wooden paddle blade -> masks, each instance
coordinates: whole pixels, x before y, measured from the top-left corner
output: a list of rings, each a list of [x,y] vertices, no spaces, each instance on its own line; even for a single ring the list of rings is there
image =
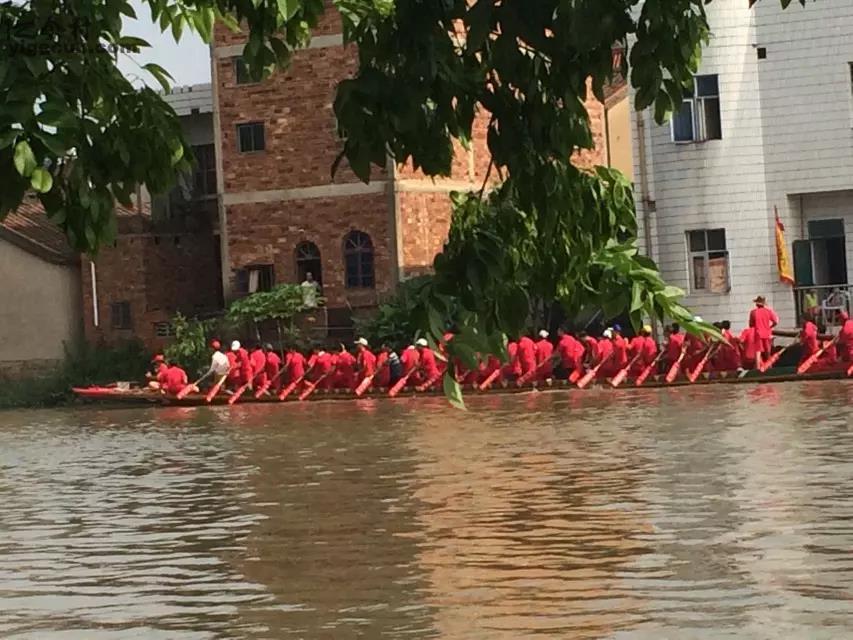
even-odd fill
[[[311,395],[315,390],[319,384],[319,380],[311,384],[302,392],[299,397],[298,396],[299,401],[303,401]]]
[[[479,387],[479,391],[484,391],[488,389],[495,380],[499,377],[501,373],[500,368],[491,374]]]
[[[246,383],[237,390],[228,400],[228,405],[233,405],[236,403],[249,387],[249,383]]]
[[[598,372],[598,367],[596,367],[586,373],[577,383],[577,387],[581,389],[585,388],[592,380]]]
[[[635,382],[635,386],[641,386],[649,376],[651,373],[654,365],[649,365],[638,377]]]
[[[278,398],[280,401],[284,401],[294,390],[300,381],[298,379],[297,381],[291,382],[288,386],[283,389]]]
[[[853,376],[853,365],[851,365],[851,367],[847,369],[847,374],[846,374],[848,377]]]
[[[356,396],[362,396],[372,384],[374,377],[373,375],[366,377],[358,386],[355,391]]]
[[[259,399],[261,396],[267,392],[271,385],[271,382],[267,382],[259,388],[255,393],[254,395],[255,399]]]
[[[404,376],[396,383],[391,388],[388,393],[389,397],[396,397],[404,388],[408,381],[409,375]]]
[[[617,373],[611,381],[611,384],[614,388],[619,386],[627,377],[628,373],[628,369],[626,368]]]
[[[680,371],[681,364],[680,360],[675,362],[667,373],[664,380],[668,383],[672,383],[678,375]]]
[[[569,383],[574,384],[579,380],[582,374],[581,368],[577,368],[573,370],[568,379]]]
[[[225,378],[221,380],[213,386],[206,396],[205,399],[207,403],[211,403],[215,396],[217,395],[225,381]]]
[[[191,393],[195,385],[191,384],[187,384],[184,388],[180,390],[176,396],[177,400],[181,400]]]
[[[801,375],[807,372],[817,361],[822,353],[822,350],[817,352],[811,356],[797,368],[797,375]]]

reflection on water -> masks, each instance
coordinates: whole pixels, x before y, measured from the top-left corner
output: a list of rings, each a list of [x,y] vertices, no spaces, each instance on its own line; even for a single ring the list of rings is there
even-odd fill
[[[853,638],[853,435],[848,414],[853,384],[831,383],[751,387],[741,386],[619,393],[599,392],[472,398],[469,413],[452,411],[439,400],[192,409],[165,409],[0,413],[0,637],[44,639],[381,638],[511,639],[530,637],[594,639]]]

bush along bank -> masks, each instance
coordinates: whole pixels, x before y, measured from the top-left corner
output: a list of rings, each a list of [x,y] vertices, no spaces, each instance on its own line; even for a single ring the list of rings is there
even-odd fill
[[[71,391],[72,386],[105,384],[119,380],[138,380],[149,365],[150,356],[139,341],[130,341],[113,347],[93,347],[86,344],[67,351],[64,360],[54,370],[31,376],[4,380],[0,384],[0,409],[49,407],[71,404],[75,399]]]

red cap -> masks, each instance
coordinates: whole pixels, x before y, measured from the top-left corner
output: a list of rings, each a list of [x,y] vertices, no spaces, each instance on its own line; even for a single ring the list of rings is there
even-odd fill
[[[221,344],[219,340],[213,339],[210,344],[211,348],[216,349],[218,349],[217,350],[221,348]]]
[[[165,362],[165,358],[162,354],[158,354],[153,357],[153,358],[152,362],[156,362],[158,363]]]

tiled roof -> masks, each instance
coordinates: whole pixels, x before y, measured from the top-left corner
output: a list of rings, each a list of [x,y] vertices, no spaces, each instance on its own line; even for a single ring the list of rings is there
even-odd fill
[[[48,261],[63,264],[77,261],[77,254],[69,245],[64,232],[47,217],[40,202],[28,196],[17,209],[0,221],[0,237]],[[115,210],[119,217],[136,216],[134,212],[119,206]]]

